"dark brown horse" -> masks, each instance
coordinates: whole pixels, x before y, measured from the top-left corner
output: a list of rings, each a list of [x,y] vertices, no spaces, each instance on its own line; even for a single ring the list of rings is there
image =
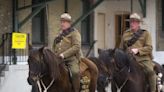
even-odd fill
[[[150,92],[148,86],[147,87],[146,77],[144,73],[141,69],[141,68],[137,62],[136,62],[134,58],[130,57],[129,54],[125,53],[123,50],[119,49],[113,49],[103,50],[99,49],[99,59],[103,61],[110,69],[112,73],[112,79],[111,84],[112,88],[112,92],[118,92],[116,91],[125,92]]]
[[[154,70],[156,71],[157,76],[159,76],[159,73],[162,73],[163,76],[161,78],[161,84],[164,85],[164,70],[163,66],[162,66],[158,63],[154,61],[153,63],[155,64]],[[158,79],[157,81],[159,81]],[[163,91],[164,91],[164,90],[163,89]]]
[[[43,48],[38,49],[40,50],[31,50],[29,56],[28,60],[29,68],[29,75],[28,80],[29,84],[34,85],[32,86],[38,89],[34,89],[35,91],[42,92],[74,92],[71,84],[68,70],[65,65],[65,62],[61,62],[63,61],[51,51],[51,50]],[[87,76],[90,80],[89,88],[89,92],[95,92],[96,88],[98,72],[98,70],[95,64],[93,64],[90,60],[86,59],[83,59],[83,62],[89,67],[80,75],[85,76]]]
[[[110,82],[110,71],[109,71],[104,63],[105,62],[103,62],[96,57],[89,57],[90,60],[95,63],[98,68],[99,71],[97,83],[97,91],[100,92],[107,92],[106,89],[108,86]]]

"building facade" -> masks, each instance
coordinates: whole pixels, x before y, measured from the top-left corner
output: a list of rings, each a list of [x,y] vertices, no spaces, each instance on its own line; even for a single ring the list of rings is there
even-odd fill
[[[164,24],[163,18],[164,12],[164,2],[161,0],[102,0],[103,2],[95,7],[94,8],[92,13],[89,13],[89,16],[86,17],[75,26],[80,31],[82,35],[82,39],[83,51],[87,53],[94,40],[97,40],[97,42],[94,46],[93,50],[91,51],[91,55],[97,56],[97,48],[103,48],[105,49],[118,47],[120,42],[123,31],[129,28],[129,21],[128,23],[129,16],[132,12],[136,12],[140,14],[143,18],[143,22],[141,27],[147,30],[151,33],[153,40],[153,50],[154,60],[162,64],[164,59],[164,28],[163,24]],[[98,0],[16,0],[17,2],[18,10],[15,17],[13,17],[13,2],[10,0],[1,0],[0,7],[0,38],[5,32],[14,32],[13,20],[16,19],[18,23],[22,23],[30,16],[29,20],[19,27],[17,31],[30,34],[29,41],[33,46],[37,48],[47,44],[51,49],[53,42],[54,38],[55,38],[59,31],[60,25],[60,15],[65,12],[67,12],[71,14],[73,18],[73,23],[82,16],[85,16],[86,13],[92,9],[94,5]],[[37,5],[40,3],[45,3],[43,2],[48,1],[47,6],[42,9],[39,13],[35,14],[38,9]],[[22,9],[22,7],[31,6],[31,7],[26,9]]]
[[[2,56],[4,49],[3,41],[6,41],[3,36],[3,34],[8,33],[16,32],[29,33],[29,43],[33,45],[36,49],[45,45],[51,48],[54,40],[60,30],[60,15],[65,12],[71,13],[73,19],[73,23],[79,22],[74,26],[81,32],[82,38],[82,47],[85,56],[96,39],[97,41],[91,49],[90,56],[98,56],[97,52],[98,48],[106,49],[111,48],[116,48],[119,46],[122,35],[124,31],[129,28],[129,24],[128,20],[131,13],[135,12],[139,14],[143,17],[143,21],[141,27],[147,30],[151,33],[153,44],[153,52],[154,60],[161,64],[164,64],[164,0],[0,0],[0,65],[3,60]],[[0,75],[0,85],[4,85],[0,87],[0,91],[4,92],[17,91],[29,92],[31,89],[26,80],[28,75],[28,65],[22,66],[10,66],[9,71],[5,71],[5,75],[3,76]],[[22,61],[18,57],[23,53],[16,49],[16,56],[18,61]],[[7,48],[7,52],[6,56],[7,58],[10,54],[13,54],[12,57],[7,59],[13,59],[14,53],[7,53],[11,51]],[[12,78],[16,78],[14,81],[20,81],[16,84],[13,84]],[[26,55],[25,61],[26,62],[22,64],[27,64],[28,54],[22,55]],[[7,44],[8,47],[12,44]],[[17,77],[13,76],[14,73]],[[15,4],[14,1],[18,1]],[[27,53],[28,53],[28,47],[27,49]],[[16,11],[15,7],[16,5]]]
[[[161,0],[110,0],[105,0],[102,4],[97,7],[94,14],[95,14],[94,29],[94,39],[98,40],[98,43],[95,45],[94,52],[97,57],[97,48],[105,48],[105,49],[109,48],[113,48],[118,47],[123,31],[124,31],[129,28],[129,21],[128,23],[129,15],[133,12],[135,12],[139,14],[143,17],[143,23],[141,24],[141,28],[148,30],[151,34],[152,37],[153,51],[154,60],[160,63],[160,64],[164,64],[164,36],[163,21],[164,7],[164,2]],[[144,1],[146,2],[145,5],[145,10],[142,9],[144,4]],[[140,3],[140,1],[141,1],[142,5]],[[144,15],[145,12],[145,17]]]

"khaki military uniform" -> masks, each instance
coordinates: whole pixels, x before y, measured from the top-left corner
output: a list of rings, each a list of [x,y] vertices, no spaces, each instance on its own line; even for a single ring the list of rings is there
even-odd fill
[[[130,47],[131,48],[138,48],[139,50],[139,54],[138,52],[135,56],[136,60],[139,62],[139,66],[140,64],[144,70],[144,71],[147,75],[149,79],[149,81],[151,88],[152,92],[155,92],[156,88],[156,76],[154,70],[154,66],[152,62],[152,41],[151,36],[149,32],[145,30],[143,33],[135,43],[131,46]],[[129,48],[127,45],[128,39],[129,41],[132,37],[133,33],[131,30],[128,30],[124,33],[123,38],[121,43],[121,47],[126,50]]]
[[[80,70],[79,67],[80,54],[81,48],[81,36],[79,32],[77,31],[79,30],[73,29],[75,30],[69,33],[69,34],[64,37],[62,37],[63,39],[58,43],[54,43],[53,45],[54,53],[56,53],[58,55],[62,53],[64,56],[64,60],[70,69],[72,74],[72,78],[73,86],[75,87],[79,84],[80,86],[80,83],[77,83],[78,79],[80,78],[79,75]],[[74,85],[75,84],[77,85]]]

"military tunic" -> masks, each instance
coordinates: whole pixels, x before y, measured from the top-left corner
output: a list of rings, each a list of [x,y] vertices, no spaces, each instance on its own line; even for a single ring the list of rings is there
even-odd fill
[[[139,53],[137,55],[136,53],[136,58],[138,62],[146,60],[149,61],[153,60],[152,59],[152,41],[151,36],[149,32],[145,30],[141,36],[139,38],[131,47],[132,48],[138,48],[139,49]],[[125,32],[123,36],[123,48],[126,49],[128,48],[127,44],[128,40],[130,40],[133,35],[133,32],[129,30]]]
[[[53,47],[54,51],[54,53],[58,54],[56,55],[63,54],[64,56],[64,60],[67,64],[71,70],[72,76],[73,77],[77,77],[79,74],[79,61],[80,57],[81,43],[81,36],[79,32],[77,31],[79,30],[73,29],[72,28],[67,30],[74,30],[72,31],[68,34],[69,35],[63,36],[62,37],[61,41],[57,43],[54,41]]]

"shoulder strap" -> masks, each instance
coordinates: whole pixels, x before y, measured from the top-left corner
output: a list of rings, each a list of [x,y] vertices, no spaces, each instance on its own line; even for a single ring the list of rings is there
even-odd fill
[[[140,29],[140,30],[132,34],[134,35],[132,37],[129,41],[128,39],[127,46],[129,47],[133,45],[141,36],[144,32],[145,30]]]
[[[56,43],[56,44],[60,42],[60,41],[64,39],[62,38],[68,35],[68,34],[76,30],[73,29],[75,28],[70,28],[66,31],[62,32],[59,36],[55,38],[54,43]]]

